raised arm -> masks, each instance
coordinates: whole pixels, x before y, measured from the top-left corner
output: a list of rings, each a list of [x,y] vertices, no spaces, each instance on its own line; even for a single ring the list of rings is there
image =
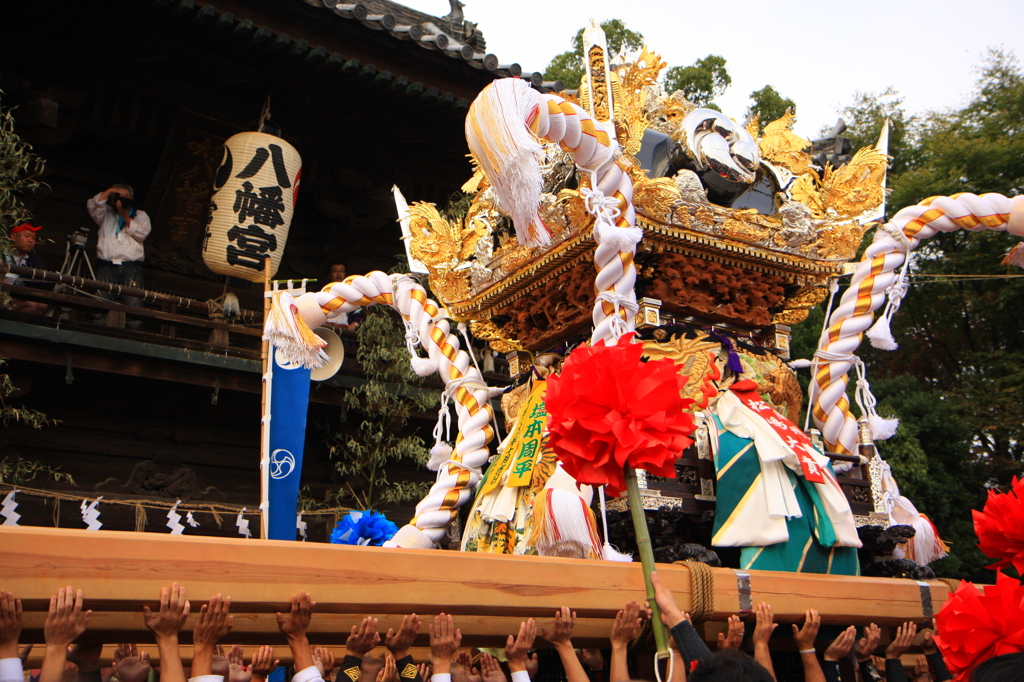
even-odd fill
[[[39,682],[61,682],[64,676],[64,670],[69,645],[86,630],[92,611],[83,611],[83,592],[69,586],[60,589],[57,595],[51,598],[48,615],[44,625],[44,636],[46,648]]]
[[[454,626],[452,615],[441,613],[429,624],[431,659],[433,674],[432,681],[437,682],[450,682],[451,676],[451,660],[461,644],[461,631]]]
[[[10,591],[0,590],[0,682],[23,682],[23,663],[18,651],[20,634],[22,629],[23,615],[22,603]]]
[[[856,626],[848,626],[829,646],[824,653],[823,657],[824,661],[822,665],[823,673],[829,682],[840,682],[839,661],[847,657],[852,650],[856,641]]]
[[[291,595],[291,609],[288,616],[277,612],[276,616],[279,629],[285,636],[291,650],[296,676],[310,668],[315,668],[307,634],[315,602],[311,599],[311,595],[305,591],[301,591],[298,595]],[[302,675],[303,679],[320,679],[319,670],[313,677],[313,670]]]
[[[617,613],[610,635],[611,651],[610,674],[609,682],[626,682],[630,679],[627,662],[628,645],[639,633],[642,626],[642,620],[639,615],[641,606],[635,601],[631,601],[621,610]]]
[[[816,656],[815,642],[820,625],[820,616],[817,610],[812,609],[805,612],[805,621],[802,627],[798,628],[796,624],[792,625],[794,640],[798,648],[804,672],[805,682],[825,682],[824,674]]]
[[[662,622],[669,628],[684,661],[687,667],[693,661],[698,661],[708,656],[711,652],[693,627],[688,615],[679,610],[670,591],[661,583],[658,575],[655,570],[651,575],[657,603],[661,610]]]
[[[397,632],[390,627],[385,637],[385,646],[391,653],[395,660],[395,665],[399,675],[402,679],[417,682],[423,682],[418,670],[409,651],[419,632],[421,625],[419,616],[414,613],[403,617],[402,623]]]
[[[229,632],[233,624],[233,618],[230,614],[230,597],[224,598],[219,594],[211,598],[208,604],[202,606],[200,612],[198,621],[193,630],[193,642],[194,648],[190,679],[196,679],[205,676],[213,676],[213,660],[217,643]]]
[[[917,633],[917,624],[912,622],[906,622],[897,629],[896,634],[886,649],[885,656],[886,682],[906,682],[906,676],[901,659],[902,655],[910,648]]]
[[[174,583],[169,590],[165,587],[161,589],[159,609],[154,613],[148,605],[143,607],[145,625],[154,635],[160,657],[160,674],[161,682],[185,682],[185,675],[179,649],[179,632],[184,626],[190,611],[190,604],[185,597],[185,588]]]
[[[274,658],[274,652],[272,646],[261,646],[253,656],[250,663],[250,670],[252,674],[252,682],[265,682],[270,673],[277,668],[279,661]]]
[[[504,651],[511,675],[512,682],[529,682],[529,674],[527,670],[528,651],[532,648],[536,635],[536,622],[531,618],[521,624],[519,631],[516,637],[509,635]]]
[[[934,634],[936,630],[935,621],[933,618],[932,623],[932,628],[925,628],[922,633],[922,649],[930,667],[934,675],[934,682],[946,682],[953,679],[938,648],[934,640]]]
[[[770,653],[769,641],[772,634],[777,627],[771,606],[762,601],[758,606],[755,614],[756,620],[752,638],[754,653],[754,659],[771,674],[772,678],[776,680]]]
[[[567,682],[589,682],[589,678],[571,643],[571,637],[576,621],[576,613],[570,611],[568,607],[563,606],[555,614],[555,620],[550,630],[546,627],[542,627],[542,638],[552,643],[558,654],[565,672]]]

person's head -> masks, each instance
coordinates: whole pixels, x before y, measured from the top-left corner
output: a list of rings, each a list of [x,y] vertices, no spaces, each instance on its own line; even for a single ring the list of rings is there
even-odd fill
[[[37,233],[42,227],[35,227],[26,222],[15,227],[11,230],[10,237],[17,252],[22,255],[32,252],[37,241]]]
[[[128,198],[134,199],[134,190],[130,185],[117,183],[119,184],[113,184],[111,188],[119,191],[119,193],[124,194],[128,196]]]
[[[1024,679],[1024,652],[1018,652],[999,656],[988,659],[976,667],[971,675],[971,682],[1015,682]]]
[[[343,282],[347,275],[347,268],[344,262],[335,262],[330,265],[329,270],[329,274],[331,282]]]
[[[774,682],[771,674],[751,657],[744,653],[731,649],[716,652],[702,659],[694,671],[687,676],[688,682]]]

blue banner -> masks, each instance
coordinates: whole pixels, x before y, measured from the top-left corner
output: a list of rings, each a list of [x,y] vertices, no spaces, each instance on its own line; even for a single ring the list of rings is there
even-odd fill
[[[273,373],[271,382],[269,451],[269,502],[268,539],[295,541],[298,498],[301,473],[310,387],[310,370],[297,365],[292,365],[277,357],[277,350],[272,346]]]

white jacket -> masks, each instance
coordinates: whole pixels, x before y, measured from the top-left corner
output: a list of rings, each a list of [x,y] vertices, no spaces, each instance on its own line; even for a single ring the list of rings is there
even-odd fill
[[[142,210],[137,210],[128,227],[118,232],[119,218],[117,214],[109,209],[106,201],[99,201],[100,193],[87,201],[87,207],[90,215],[99,228],[97,248],[97,256],[99,260],[112,262],[116,264],[144,261],[143,242],[151,231],[150,217]]]

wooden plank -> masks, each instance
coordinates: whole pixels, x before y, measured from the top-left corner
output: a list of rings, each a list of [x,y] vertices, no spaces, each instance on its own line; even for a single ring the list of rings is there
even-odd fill
[[[266,613],[284,609],[291,594],[305,588],[314,595],[320,613],[359,613],[371,605],[376,614],[445,613],[544,618],[564,603],[586,618],[611,618],[628,599],[644,599],[640,565],[543,557],[515,557],[440,551],[338,546],[274,541],[172,536],[110,531],[91,532],[57,529],[0,527],[0,571],[6,586],[24,600],[28,611],[42,610],[57,587],[69,583],[84,589],[94,610],[136,611],[172,579],[186,585],[193,596],[231,592],[235,612]],[[779,622],[798,622],[810,605],[819,610],[825,623],[889,625],[923,618],[919,585],[910,580],[749,571],[753,603],[770,602]],[[740,610],[737,574],[730,569],[713,569],[714,620],[722,620]],[[690,574],[687,566],[659,566],[665,584],[675,592],[681,609],[690,608]],[[949,592],[944,582],[929,583],[934,611],[939,611]]]

